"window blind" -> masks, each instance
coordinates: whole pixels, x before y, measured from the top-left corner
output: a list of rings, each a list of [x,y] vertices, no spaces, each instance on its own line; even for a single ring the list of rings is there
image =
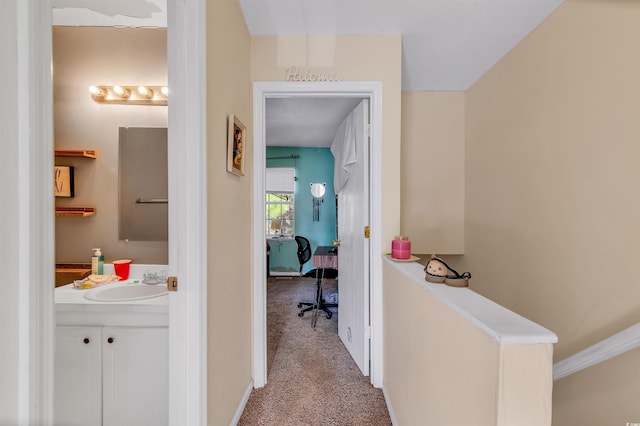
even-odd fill
[[[277,167],[273,168],[266,168],[266,192],[285,192],[292,193],[294,192],[295,174],[295,168],[289,167]]]

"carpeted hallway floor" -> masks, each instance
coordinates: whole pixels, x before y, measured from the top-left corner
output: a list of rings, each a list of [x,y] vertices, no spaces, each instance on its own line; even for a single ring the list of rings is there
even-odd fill
[[[318,316],[316,329],[311,328],[311,316],[308,312],[303,318],[297,317],[297,303],[302,300],[311,300],[316,282],[311,278],[278,279],[273,277],[268,280],[267,302],[268,364],[268,383],[264,388],[253,390],[238,425],[243,426],[266,425],[274,426],[331,425],[391,425],[382,391],[373,387],[368,378],[362,375],[337,335],[337,313],[328,321],[323,314]],[[326,297],[337,290],[337,280],[325,280],[324,292]]]

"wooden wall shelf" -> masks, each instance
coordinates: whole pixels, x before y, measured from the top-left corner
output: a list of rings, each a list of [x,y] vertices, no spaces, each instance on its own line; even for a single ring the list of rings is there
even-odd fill
[[[96,212],[96,207],[56,207],[55,212],[56,216],[75,217],[84,217],[93,216]]]
[[[79,157],[97,159],[97,154],[95,150],[64,150],[55,150],[55,156],[64,157]]]
[[[80,280],[85,278],[91,274],[91,263],[56,263],[55,272],[56,281],[54,286],[57,287],[68,284],[76,280]]]
[[[56,272],[74,274],[83,274],[91,271],[91,263],[56,263]]]

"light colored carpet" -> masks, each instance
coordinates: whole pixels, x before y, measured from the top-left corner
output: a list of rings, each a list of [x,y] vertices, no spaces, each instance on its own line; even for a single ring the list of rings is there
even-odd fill
[[[279,426],[296,425],[392,425],[382,392],[371,385],[368,377],[363,376],[337,335],[337,313],[328,321],[322,312],[318,316],[316,328],[311,328],[311,316],[308,312],[303,318],[297,317],[297,302],[310,300],[313,296],[315,281],[309,278],[288,280],[269,278],[267,295],[268,305],[268,347],[267,360],[269,372],[267,385],[263,388],[253,390],[238,426],[266,425]],[[325,297],[337,290],[336,280],[325,280]]]

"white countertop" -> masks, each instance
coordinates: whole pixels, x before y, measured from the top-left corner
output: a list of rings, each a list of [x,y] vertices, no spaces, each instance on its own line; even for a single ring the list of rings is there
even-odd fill
[[[56,319],[56,325],[80,325],[119,326],[139,325],[146,326],[168,326],[168,294],[148,299],[113,302],[101,302],[89,300],[84,297],[86,293],[109,286],[138,285],[148,285],[141,283],[134,284],[134,280],[141,281],[142,274],[147,271],[167,270],[165,265],[132,265],[131,272],[132,279],[105,284],[89,289],[77,289],[71,284],[57,287],[54,292]],[[104,274],[113,273],[112,265],[105,264]]]
[[[444,284],[436,284],[425,281],[424,266],[415,262],[396,262],[383,255],[386,262],[399,270],[437,298],[492,338],[502,344],[521,344],[556,343],[558,339],[554,333],[538,324],[519,315],[473,291],[468,288],[459,288],[448,286]]]

